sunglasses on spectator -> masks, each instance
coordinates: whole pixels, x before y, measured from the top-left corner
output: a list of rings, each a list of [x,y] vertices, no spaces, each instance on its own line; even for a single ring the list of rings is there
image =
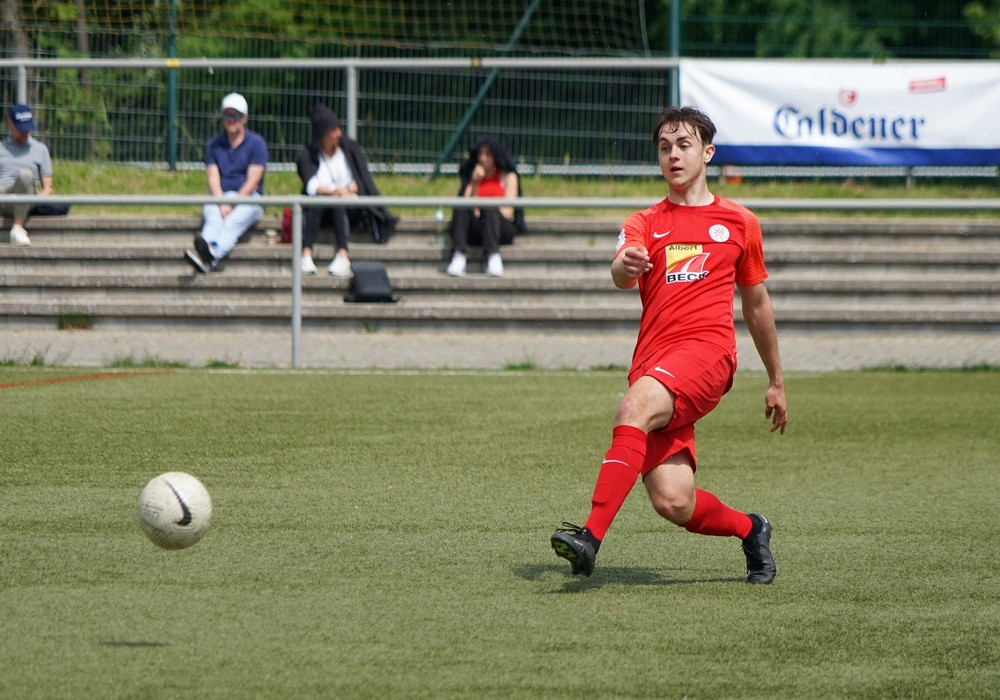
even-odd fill
[[[244,115],[238,112],[224,112],[222,116],[223,121],[228,122],[233,122],[238,121],[242,119]]]

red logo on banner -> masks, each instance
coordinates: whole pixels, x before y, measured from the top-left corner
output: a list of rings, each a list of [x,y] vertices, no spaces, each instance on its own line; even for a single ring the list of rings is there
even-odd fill
[[[919,93],[942,92],[946,90],[946,78],[943,76],[937,78],[921,80],[914,80],[909,82],[908,89],[909,93]]]
[[[857,101],[857,93],[855,90],[843,89],[838,92],[838,101],[844,106],[851,106]]]

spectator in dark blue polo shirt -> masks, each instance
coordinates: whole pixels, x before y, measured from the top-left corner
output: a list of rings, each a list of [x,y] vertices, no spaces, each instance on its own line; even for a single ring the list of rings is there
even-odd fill
[[[260,135],[246,128],[248,117],[247,100],[240,94],[232,93],[225,96],[222,101],[223,131],[207,143],[206,150],[206,175],[210,193],[216,196],[259,196],[263,194],[264,176],[268,158],[267,144]],[[204,222],[202,232],[194,241],[195,251],[188,250],[185,254],[187,260],[196,270],[206,273],[215,270],[218,262],[228,256],[244,233],[263,217],[263,206],[251,204],[207,204],[203,209]]]

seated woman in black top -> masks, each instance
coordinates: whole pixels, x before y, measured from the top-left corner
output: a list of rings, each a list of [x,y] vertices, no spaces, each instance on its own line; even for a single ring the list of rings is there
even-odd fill
[[[303,184],[303,194],[311,196],[331,196],[350,197],[379,195],[358,144],[344,135],[340,121],[335,113],[323,105],[315,105],[311,116],[313,139],[300,153],[297,159],[297,171]],[[313,258],[313,249],[322,223],[333,223],[336,251],[328,270],[331,275],[346,277],[351,275],[351,267],[348,255],[349,228],[369,228],[376,242],[385,244],[398,220],[384,208],[305,207],[303,215],[303,238],[302,273],[315,274],[316,268]]]

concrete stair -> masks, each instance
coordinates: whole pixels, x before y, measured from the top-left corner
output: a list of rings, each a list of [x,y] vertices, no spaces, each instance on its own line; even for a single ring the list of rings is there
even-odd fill
[[[75,215],[59,218],[35,218],[29,222],[31,247],[0,246],[0,323],[7,327],[53,326],[70,316],[97,326],[211,327],[220,324],[288,327],[292,307],[290,246],[268,244],[265,229],[281,229],[277,218],[268,218],[238,246],[219,273],[196,275],[181,257],[201,224],[198,217],[107,216],[96,218]],[[545,333],[572,330],[635,330],[640,310],[637,293],[613,289],[608,272],[620,220],[607,218],[530,218],[531,231],[502,251],[507,275],[500,279],[484,276],[479,252],[471,254],[468,275],[459,279],[444,275],[449,253],[434,232],[430,211],[426,217],[406,217],[388,245],[377,245],[357,235],[351,245],[352,259],[384,262],[400,301],[393,304],[354,304],[343,301],[350,282],[324,274],[334,248],[326,241],[317,246],[318,275],[302,277],[302,323],[315,327],[383,330],[474,329],[536,330]],[[781,328],[898,328],[992,330],[1000,326],[1000,221],[937,219],[762,219],[770,278],[768,284]]]

